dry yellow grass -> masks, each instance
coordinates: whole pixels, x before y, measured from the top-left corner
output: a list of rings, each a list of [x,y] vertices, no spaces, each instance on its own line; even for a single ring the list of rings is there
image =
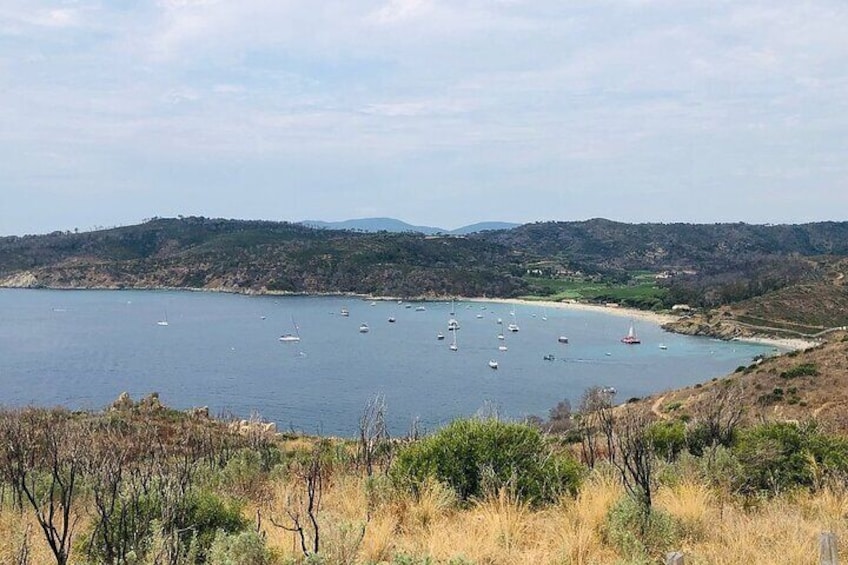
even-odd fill
[[[467,562],[483,565],[598,565],[627,562],[604,538],[608,511],[625,494],[615,474],[601,467],[591,473],[577,497],[565,497],[557,504],[535,509],[519,501],[504,490],[463,507],[459,505],[451,491],[435,482],[425,486],[417,496],[394,490],[384,482],[376,486],[357,476],[340,474],[327,484],[318,518],[321,526],[322,548],[329,562],[343,564],[390,563],[398,556],[429,557],[435,565],[461,557]],[[688,565],[755,563],[782,565],[804,565],[817,563],[817,542],[820,531],[835,531],[839,540],[848,540],[848,490],[837,485],[813,493],[801,492],[763,501],[751,509],[728,497],[720,508],[720,497],[706,485],[688,477],[682,481],[660,487],[655,497],[656,507],[673,517],[680,533],[678,548],[684,551]],[[0,513],[0,563],[14,563],[27,522],[8,507]],[[302,559],[298,535],[271,526],[267,509],[263,511],[263,527],[268,545],[284,560]],[[30,531],[30,564],[49,564],[53,560],[38,528],[32,523]],[[286,520],[286,506],[300,486],[283,481],[276,485],[273,506],[278,520]],[[245,512],[255,518],[255,507]],[[72,556],[72,563],[79,564],[78,556]]]

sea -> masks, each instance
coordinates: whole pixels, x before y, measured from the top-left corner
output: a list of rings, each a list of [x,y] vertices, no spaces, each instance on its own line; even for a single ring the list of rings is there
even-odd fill
[[[124,391],[136,400],[156,391],[164,404],[179,409],[206,406],[214,416],[233,418],[259,417],[277,424],[278,429],[335,436],[355,436],[364,405],[378,396],[384,398],[389,429],[397,437],[414,427],[429,432],[457,418],[483,414],[517,420],[534,414],[543,417],[563,399],[577,407],[584,392],[594,386],[614,388],[617,402],[710,380],[776,351],[768,346],[667,333],[655,324],[601,312],[477,301],[407,302],[341,297],[247,295],[181,291],[54,290],[0,289],[0,404],[6,407],[31,405],[103,410]],[[642,341],[639,346],[620,343],[631,324]],[[281,342],[283,334],[299,335],[301,341]],[[448,331],[449,319],[457,319],[460,330]],[[506,330],[511,322],[520,328],[516,333]],[[451,350],[455,332],[457,349]]]

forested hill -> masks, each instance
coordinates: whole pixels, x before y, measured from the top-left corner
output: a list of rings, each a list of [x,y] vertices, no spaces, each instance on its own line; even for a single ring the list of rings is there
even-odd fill
[[[639,224],[620,223],[602,219],[578,222],[550,222],[527,224],[510,230],[480,234],[475,237],[538,256],[563,259],[595,269],[650,270],[676,269],[713,270],[766,257],[787,256],[848,255],[848,222],[825,222],[794,225],[756,225],[740,223],[708,224],[661,223]]]
[[[430,236],[414,233],[365,233],[312,228],[294,223],[191,218],[155,219],[138,225],[84,233],[55,232],[47,235],[0,238],[0,285],[78,288],[123,288],[182,287],[237,291],[325,293],[348,292],[406,297],[454,295],[504,297],[530,294],[540,290],[527,272],[566,278],[575,273],[626,283],[635,271],[670,272],[664,302],[685,302],[709,306],[747,299],[795,284],[828,282],[843,271],[837,260],[848,255],[848,222],[828,222],[797,225],[699,224],[624,224],[601,219],[578,222],[555,222],[528,224],[507,230],[485,232],[466,236]]]
[[[443,295],[512,296],[526,292],[526,284],[520,277],[523,268],[517,258],[502,246],[491,242],[454,237],[425,237],[418,234],[370,234],[314,229],[290,223],[191,218],[157,219],[138,225],[80,234],[56,232],[48,235],[0,238],[0,285],[72,288],[131,288],[178,287],[238,291],[268,291],[326,293],[347,292],[397,296]]]

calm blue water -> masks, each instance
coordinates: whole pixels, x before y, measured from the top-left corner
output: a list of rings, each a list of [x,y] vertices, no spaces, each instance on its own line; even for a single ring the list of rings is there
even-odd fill
[[[386,397],[392,433],[404,433],[415,416],[429,430],[458,416],[474,414],[484,407],[495,407],[505,418],[544,414],[565,397],[576,406],[585,388],[596,385],[617,387],[619,401],[693,383],[728,373],[771,348],[670,334],[644,322],[635,326],[644,344],[630,347],[618,342],[630,324],[626,318],[609,314],[519,306],[514,308],[520,333],[505,332],[507,352],[499,352],[497,317],[509,324],[512,305],[456,302],[456,318],[461,322],[457,353],[449,350],[451,335],[446,328],[451,306],[445,302],[427,302],[423,312],[392,302],[372,303],[355,298],[247,296],[193,292],[0,290],[0,403],[7,405],[61,405],[73,408],[101,409],[127,390],[135,399],[157,390],[165,404],[179,408],[208,405],[213,413],[246,417],[255,411],[283,428],[337,435],[352,435],[365,402],[380,392]],[[282,344],[277,337],[292,330],[295,319],[303,341]],[[357,329],[362,321],[369,324],[370,332],[362,335]],[[558,335],[568,335],[569,345],[557,344]],[[498,371],[488,368],[490,358],[499,361]],[[344,306],[351,312],[348,318],[338,315]],[[446,335],[445,341],[436,341],[438,331]],[[156,325],[167,315],[169,326]],[[542,359],[551,352],[556,361]]]

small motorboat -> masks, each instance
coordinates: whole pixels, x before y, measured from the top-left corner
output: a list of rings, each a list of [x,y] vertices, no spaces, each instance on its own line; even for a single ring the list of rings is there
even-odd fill
[[[667,350],[668,348],[668,346],[664,344],[659,344],[659,349],[663,350]]]
[[[442,334],[441,332],[437,334],[436,339],[439,340],[444,340],[445,338],[444,334]]]
[[[368,333],[370,329],[368,325],[366,323],[362,323],[359,327],[359,332],[362,333]]]
[[[389,323],[394,323],[396,322],[396,318],[394,317],[389,317],[388,320]]]
[[[489,367],[492,369],[498,369],[498,362],[494,360],[490,360],[488,363]]]
[[[558,337],[557,341],[562,344],[568,344],[569,342],[569,340],[567,336],[562,335]]]
[[[556,359],[554,355],[552,354],[548,354],[544,355],[543,359],[547,361],[553,361]]]

